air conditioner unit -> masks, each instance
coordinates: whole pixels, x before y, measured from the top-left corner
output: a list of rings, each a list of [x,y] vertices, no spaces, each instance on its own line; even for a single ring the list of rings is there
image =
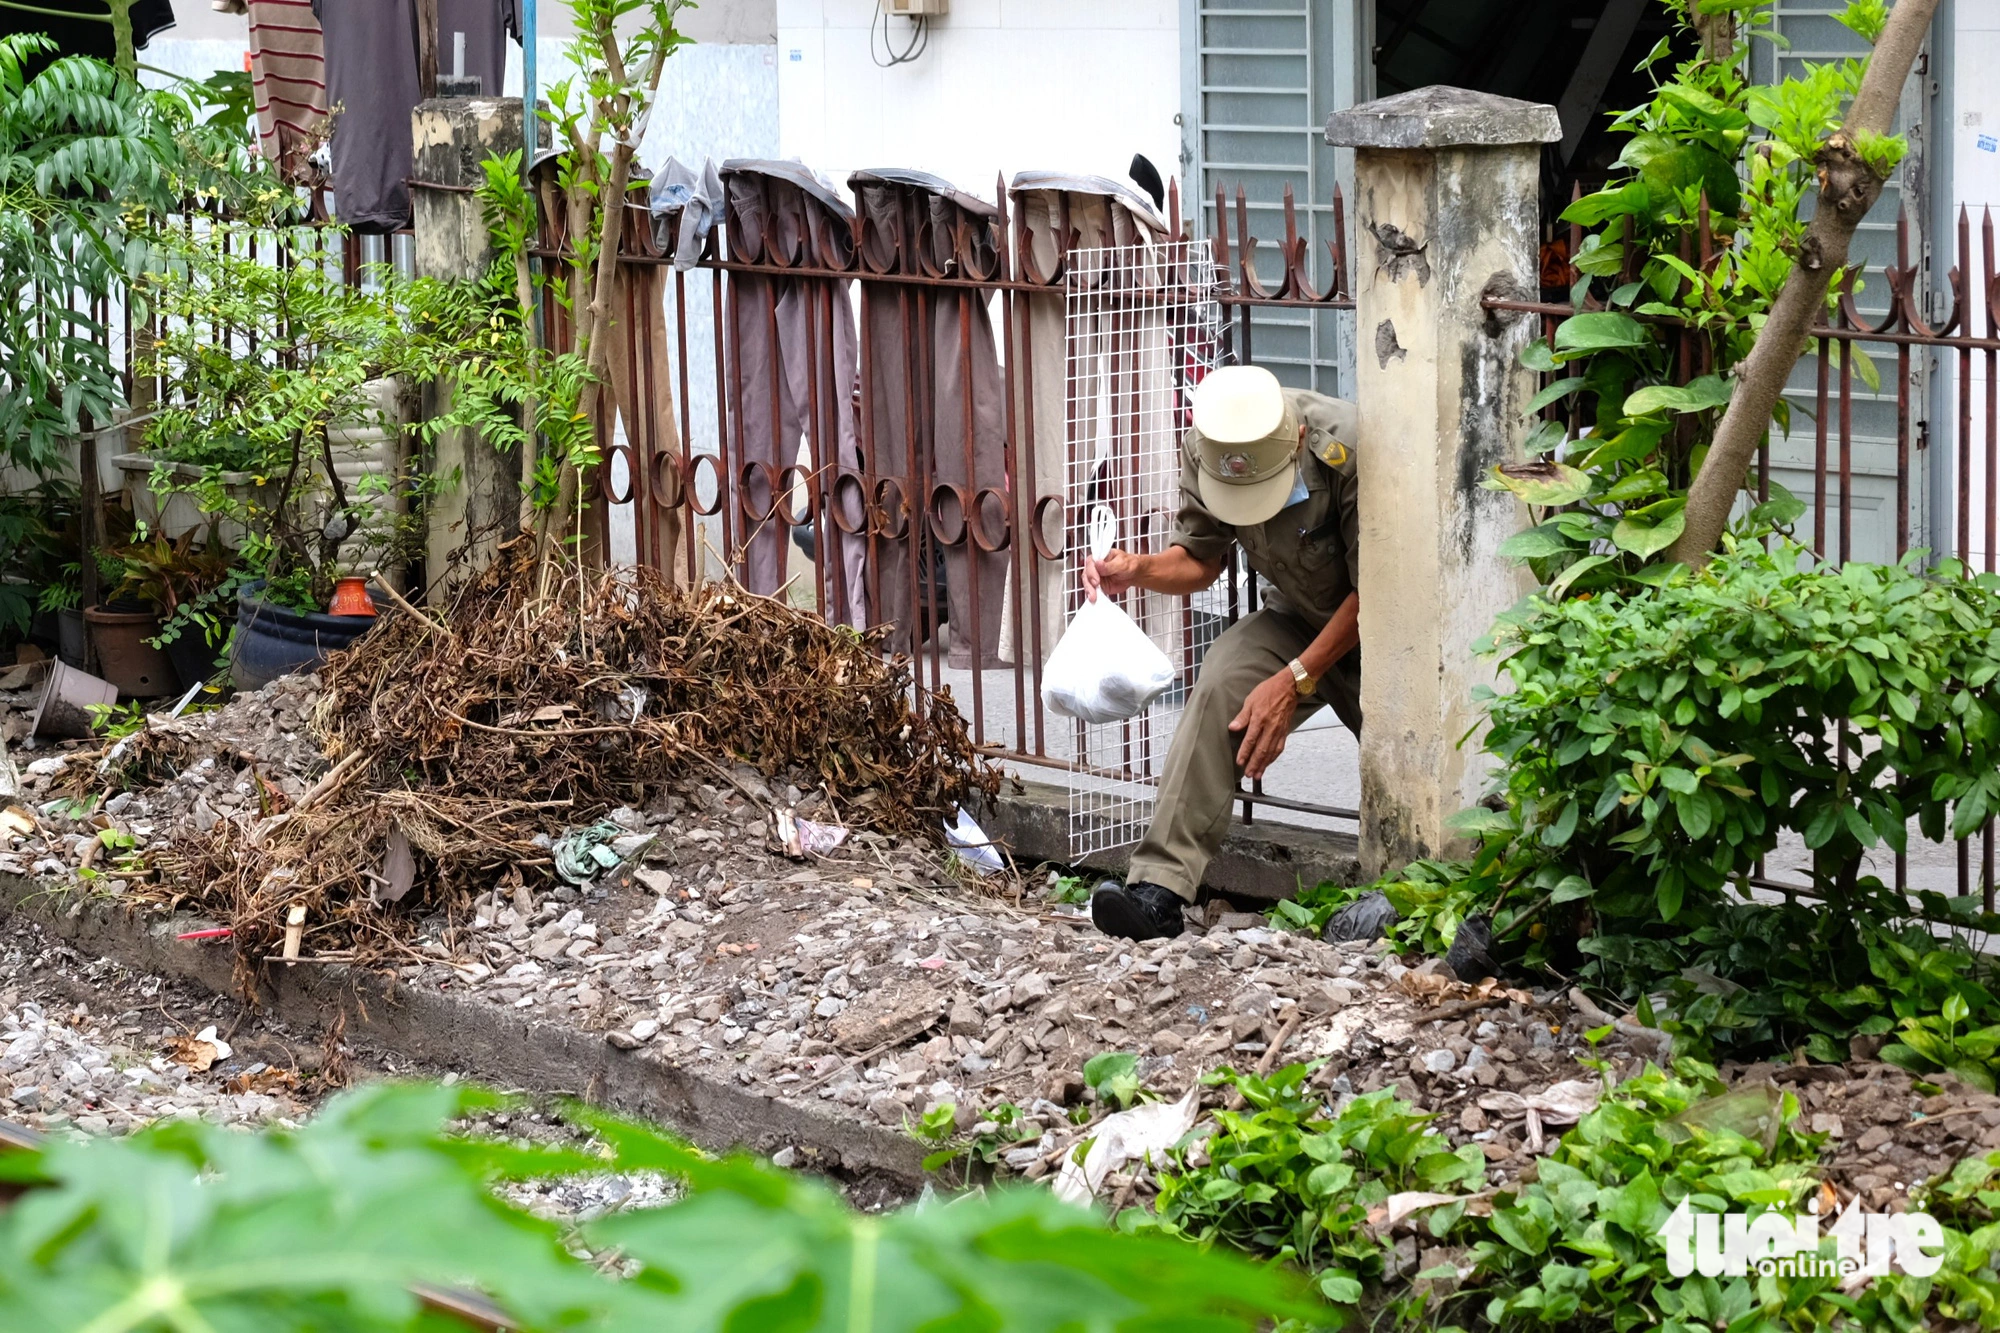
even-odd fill
[[[912,18],[928,16],[943,16],[949,13],[949,0],[880,0],[881,8],[885,14]]]

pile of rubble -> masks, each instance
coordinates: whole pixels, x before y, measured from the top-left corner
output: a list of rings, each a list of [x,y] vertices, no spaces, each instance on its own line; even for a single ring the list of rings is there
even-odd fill
[[[546,866],[497,872],[461,911],[440,903],[415,916],[396,967],[405,982],[567,1023],[783,1098],[838,1107],[898,1127],[948,1101],[968,1126],[994,1105],[1011,1102],[1048,1132],[1022,1172],[1038,1176],[1087,1130],[1070,1122],[1085,1094],[1081,1066],[1100,1051],[1132,1051],[1148,1086],[1177,1094],[1215,1065],[1255,1066],[1282,1037],[1284,1061],[1323,1057],[1332,1091],[1361,1093],[1392,1084],[1504,1167],[1531,1153],[1521,1099],[1589,1074],[1578,1058],[1612,1058],[1631,1070],[1641,1058],[1619,1041],[1594,1049],[1580,1037],[1586,1023],[1560,994],[1470,990],[1434,962],[1410,969],[1379,945],[1333,944],[1275,929],[1262,917],[1210,903],[1182,938],[1136,946],[1096,934],[1080,909],[1055,903],[1045,882],[997,877],[981,882],[934,846],[856,828],[828,855],[787,855],[778,816],[837,825],[843,813],[829,797],[733,764],[606,816],[615,866],[580,886],[552,878]],[[177,760],[86,812],[69,795],[133,753],[77,754],[28,764],[24,784],[39,827],[12,851],[14,869],[73,875],[97,847],[92,888],[101,893],[171,900],[145,867],[190,833],[250,827],[308,799],[327,769],[308,731],[318,682],[294,676],[215,711],[156,725],[152,746]],[[301,957],[318,957],[309,930]]]
[[[1457,1142],[1478,1144],[1501,1181],[1522,1170],[1594,1101],[1605,1063],[1618,1078],[1667,1053],[1660,1034],[1615,1021],[1573,991],[1464,983],[1437,960],[1412,967],[1376,942],[1332,943],[1275,929],[1263,916],[1206,903],[1180,938],[1137,945],[1099,935],[1039,872],[981,874],[938,844],[937,810],[993,778],[970,768],[947,701],[933,711],[836,720],[826,712],[689,720],[722,620],[772,609],[715,601],[635,621],[630,592],[605,585],[597,610],[566,631],[599,656],[524,673],[519,606],[489,630],[404,617],[378,660],[343,658],[322,679],[292,676],[220,708],[161,719],[112,744],[19,742],[0,834],[0,872],[64,878],[89,893],[210,916],[215,947],[235,950],[247,992],[274,958],[395,970],[405,984],[596,1034],[611,1046],[789,1101],[906,1129],[949,1104],[966,1131],[1013,1107],[1000,1163],[1029,1179],[1054,1174],[1112,1109],[1084,1086],[1084,1064],[1105,1051],[1131,1053],[1142,1084],[1172,1101],[1211,1070],[1317,1060],[1319,1083],[1334,1100],[1392,1086]],[[227,1034],[70,1012],[7,993],[0,975],[0,1113],[30,1117],[59,1102],[72,1123],[113,1131],[190,1109],[245,1121],[292,1116],[303,1103],[275,1060],[254,1071]],[[1731,1074],[1797,1085],[1813,1130],[1830,1135],[1836,1179],[1870,1198],[2000,1142],[2000,1101],[1960,1088],[1925,1094],[1887,1067],[1758,1067]],[[760,631],[761,665],[852,692],[870,648],[807,636],[784,648]],[[418,707],[380,678],[383,660],[401,663],[430,682]],[[675,664],[645,656],[650,633],[670,623],[682,637]],[[903,697],[892,673],[858,681],[867,700]],[[733,761],[769,727],[788,728],[754,764]],[[577,683],[611,656],[623,664],[610,682]],[[599,753],[617,782],[583,774]]]
[[[14,747],[13,817],[0,826],[0,872],[41,875],[73,874],[81,867],[97,892],[120,896],[157,878],[152,862],[179,837],[210,834],[226,820],[245,821],[304,798],[328,765],[307,730],[307,717],[320,692],[316,676],[283,677],[258,693],[239,696],[221,708],[190,710],[175,718],[150,716],[143,731],[118,743],[21,740]],[[158,767],[132,770],[144,761]]]
[[[1871,1211],[1899,1210],[1908,1186],[1944,1174],[1969,1155],[2000,1149],[2000,1098],[1945,1077],[1924,1087],[1901,1068],[1877,1062],[1859,1062],[1847,1065],[1753,1065],[1721,1071],[1736,1082],[1753,1083],[1770,1077],[1795,1092],[1801,1102],[1803,1128],[1828,1136],[1823,1173],[1846,1197],[1859,1195]]]
[[[198,1118],[219,1125],[292,1127],[310,1115],[323,1097],[349,1079],[419,1072],[452,1081],[459,1072],[408,1069],[385,1055],[318,1034],[302,1035],[229,999],[78,953],[31,922],[15,921],[0,956],[0,1118],[46,1134],[123,1134],[158,1121]],[[502,1183],[496,1188],[508,1201],[546,1218],[579,1221],[616,1209],[656,1206],[674,1197],[673,1183],[654,1173],[604,1173]],[[457,1128],[532,1145],[580,1146],[589,1136],[546,1110],[526,1103],[481,1113]]]
[[[1037,1177],[1089,1131],[1070,1118],[1085,1095],[1082,1065],[1101,1051],[1131,1051],[1148,1086],[1177,1095],[1215,1065],[1256,1066],[1281,1039],[1284,1060],[1326,1059],[1323,1075],[1334,1094],[1388,1087],[1437,1112],[1498,1164],[1525,1162],[1531,1149],[1523,1099],[1591,1074],[1578,1058],[1611,1058],[1630,1073],[1640,1061],[1618,1041],[1594,1049],[1580,1035],[1583,1023],[1559,996],[1460,985],[1435,962],[1409,969],[1377,944],[1333,944],[1273,929],[1263,917],[1210,905],[1206,920],[1176,940],[1134,945],[1097,934],[1081,911],[1051,902],[1045,884],[1017,884],[1018,896],[966,888],[935,850],[858,832],[838,852],[804,861],[785,856],[772,826],[773,811],[812,803],[739,767],[725,784],[691,783],[648,809],[612,813],[640,849],[635,862],[591,885],[537,893],[516,882],[476,898],[471,921],[430,920],[403,981],[560,1021],[785,1099],[840,1106],[888,1126],[907,1126],[946,1102],[968,1127],[999,1103],[1012,1103],[1046,1135],[1010,1165]]]

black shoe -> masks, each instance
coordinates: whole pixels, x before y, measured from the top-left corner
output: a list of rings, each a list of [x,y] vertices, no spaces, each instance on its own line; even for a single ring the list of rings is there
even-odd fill
[[[1156,884],[1140,882],[1127,886],[1108,880],[1093,892],[1090,902],[1092,923],[1103,933],[1137,941],[1178,936],[1184,930],[1183,900],[1169,889]]]

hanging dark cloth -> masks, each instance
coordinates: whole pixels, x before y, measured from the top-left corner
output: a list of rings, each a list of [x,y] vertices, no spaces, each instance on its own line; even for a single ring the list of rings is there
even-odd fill
[[[770,276],[732,271],[725,317],[731,351],[729,373],[732,481],[750,512],[732,515],[735,552],[746,588],[755,593],[773,593],[784,583],[792,489],[802,473],[817,471],[813,488],[823,499],[815,517],[818,558],[826,564],[827,619],[860,626],[870,623],[862,526],[865,521],[855,423],[857,343],[847,280],[802,276]],[[730,260],[796,267],[844,267],[852,247],[852,210],[828,187],[795,162],[730,159],[720,168]]]
[[[313,7],[323,32],[328,100],[336,112],[331,147],[337,218],[360,232],[381,233],[406,229],[412,220],[407,181],[413,169],[412,113],[420,98],[416,0],[315,0]],[[520,38],[519,0],[438,0],[438,57],[440,74],[452,74],[459,37],[463,36],[464,74],[479,76],[486,96],[500,96],[504,81],[507,38]]]
[[[1006,457],[1006,401],[987,293],[968,287],[931,287],[863,279],[865,330],[869,363],[867,469],[892,505],[899,495],[911,519],[900,540],[878,539],[875,549],[881,592],[876,618],[893,625],[890,646],[897,651],[914,651],[914,626],[935,617],[951,624],[951,665],[970,668],[976,643],[982,668],[999,665],[1008,555],[980,548],[974,531],[996,541],[1008,528]],[[848,179],[862,216],[863,272],[979,279],[998,277],[997,208],[923,172],[886,169],[857,172]],[[952,536],[965,521],[962,538],[944,548],[946,596],[941,606],[929,580],[912,579],[929,543],[932,495],[939,496],[941,526]]]

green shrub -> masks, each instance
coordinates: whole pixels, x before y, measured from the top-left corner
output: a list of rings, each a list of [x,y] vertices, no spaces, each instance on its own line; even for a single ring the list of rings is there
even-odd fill
[[[1689,903],[1706,907],[1733,881],[1740,884],[1788,828],[1814,853],[1813,889],[1837,911],[1869,893],[1859,876],[1862,855],[1878,844],[1902,850],[1910,818],[1933,840],[1975,831],[1995,812],[2000,787],[2000,577],[1967,577],[1955,561],[1926,572],[1915,555],[1900,565],[1816,565],[1794,544],[1739,545],[1696,574],[1670,566],[1655,588],[1554,602],[1538,597],[1503,618],[1488,641],[1513,689],[1485,698],[1491,725],[1485,747],[1501,759],[1508,816],[1469,812],[1461,826],[1509,837],[1570,874],[1554,898],[1587,898],[1602,919],[1677,922]]]

